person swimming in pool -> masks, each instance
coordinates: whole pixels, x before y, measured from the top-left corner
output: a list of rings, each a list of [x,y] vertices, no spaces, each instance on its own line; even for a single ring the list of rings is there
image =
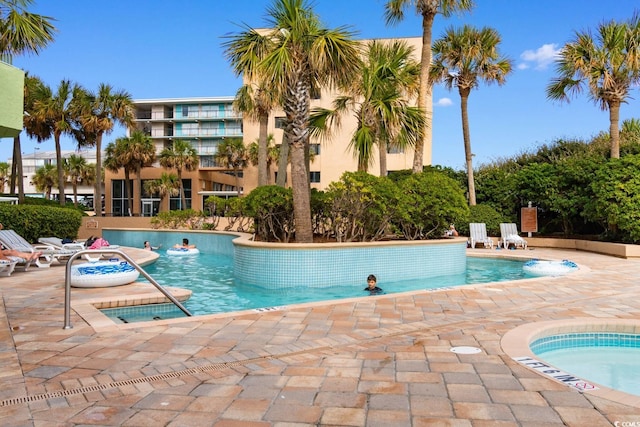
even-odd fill
[[[375,275],[371,274],[367,277],[367,286],[364,290],[369,292],[370,295],[375,295],[384,293],[383,289],[379,288],[377,285],[377,279]]]
[[[189,245],[189,241],[187,238],[183,238],[182,245],[178,244],[176,244],[175,243],[174,248],[179,249],[177,248],[184,249],[192,249],[196,248],[196,245],[190,244]]]

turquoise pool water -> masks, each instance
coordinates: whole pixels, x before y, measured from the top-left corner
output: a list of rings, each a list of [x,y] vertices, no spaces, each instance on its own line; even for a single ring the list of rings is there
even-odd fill
[[[530,344],[531,350],[549,364],[570,373],[574,376],[614,389],[640,396],[640,335],[617,333],[571,333],[542,338]]]
[[[195,315],[201,315],[255,309],[267,310],[286,305],[310,302],[365,296],[366,276],[362,278],[362,283],[356,286],[352,285],[336,286],[321,288],[299,288],[267,289],[244,283],[233,278],[233,258],[227,255],[202,253],[196,256],[168,256],[161,250],[162,256],[153,264],[144,269],[162,285],[186,288],[193,292],[192,296],[185,304],[186,308]],[[418,280],[390,281],[379,281],[378,285],[388,294],[423,289],[427,290],[459,286],[468,284],[494,282],[527,278],[522,269],[523,262],[511,260],[479,258],[468,258],[466,273]],[[131,322],[180,317],[185,315],[172,304],[166,306],[121,308],[101,310],[107,315],[116,321]]]

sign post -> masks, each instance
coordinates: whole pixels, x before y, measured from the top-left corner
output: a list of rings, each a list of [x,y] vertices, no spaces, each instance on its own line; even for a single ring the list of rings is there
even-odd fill
[[[521,207],[521,232],[528,232],[528,237],[532,237],[532,232],[538,232],[537,213],[537,208],[532,206],[532,202],[528,202],[528,207]]]

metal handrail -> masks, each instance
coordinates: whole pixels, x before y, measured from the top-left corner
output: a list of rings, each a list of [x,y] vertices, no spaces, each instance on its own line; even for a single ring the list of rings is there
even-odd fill
[[[150,275],[129,256],[120,250],[110,249],[93,249],[89,250],[82,250],[75,253],[67,260],[65,275],[65,286],[64,329],[68,329],[72,328],[70,319],[71,291],[71,267],[74,260],[83,255],[90,254],[112,254],[119,255],[127,261],[166,297],[183,312],[186,316],[193,316],[190,312],[172,295],[161,285],[154,280]]]

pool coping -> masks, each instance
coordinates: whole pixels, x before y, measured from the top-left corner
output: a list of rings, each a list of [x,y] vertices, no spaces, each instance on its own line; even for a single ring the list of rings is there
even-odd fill
[[[571,318],[537,322],[521,325],[505,333],[500,342],[502,351],[518,363],[516,359],[526,357],[547,363],[544,359],[533,353],[529,344],[540,338],[554,335],[570,333],[604,332],[615,333],[640,334],[640,320],[635,319],[595,318]],[[598,386],[596,390],[581,390],[580,392],[599,397],[630,406],[640,408],[639,396],[634,395],[616,390],[590,380],[585,380]],[[528,369],[554,381],[563,383],[549,376],[544,375],[535,369],[525,364],[520,364]]]

